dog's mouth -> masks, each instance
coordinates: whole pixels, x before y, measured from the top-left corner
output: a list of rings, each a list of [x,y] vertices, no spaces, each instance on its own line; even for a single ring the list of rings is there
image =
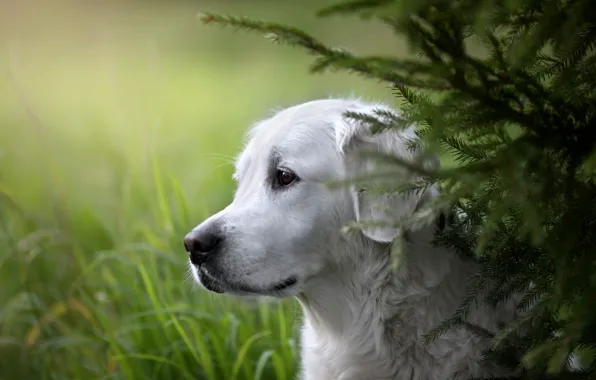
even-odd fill
[[[273,286],[273,289],[277,291],[281,291],[285,289],[289,288],[297,283],[297,279],[295,276],[291,276],[285,280]]]
[[[201,284],[207,289],[213,292],[221,294],[228,292],[241,294],[262,295],[278,295],[285,290],[286,290],[297,284],[298,280],[296,276],[292,276],[267,288],[258,288],[243,284],[233,284],[221,280],[221,276],[216,276],[212,273],[204,268],[204,266],[198,267]]]
[[[202,285],[207,289],[211,291],[216,293],[223,294],[224,292],[223,286],[219,280],[209,274],[203,267],[199,267],[200,280]]]

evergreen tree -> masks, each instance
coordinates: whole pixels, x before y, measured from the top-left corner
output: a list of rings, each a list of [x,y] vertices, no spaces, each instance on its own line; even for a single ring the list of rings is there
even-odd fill
[[[456,216],[438,236],[435,243],[449,246],[481,263],[481,271],[470,283],[469,296],[454,315],[424,337],[428,341],[464,321],[468,307],[478,295],[493,307],[517,294],[522,294],[518,306],[524,315],[492,336],[494,345],[486,354],[486,359],[516,369],[520,379],[579,379],[596,378],[596,128],[596,11],[589,0],[349,0],[319,11],[319,16],[355,15],[385,23],[408,41],[414,58],[402,59],[384,56],[357,56],[346,50],[330,47],[300,30],[275,23],[213,14],[201,14],[202,21],[259,32],[277,42],[300,46],[316,57],[310,70],[317,73],[330,68],[349,71],[388,83],[400,101],[401,116],[379,114],[377,119],[355,114],[346,115],[370,123],[374,130],[400,128],[417,122],[420,141],[411,144],[428,153],[446,149],[457,161],[456,167],[428,168],[387,157],[398,168],[405,166],[419,175],[416,182],[393,184],[392,191],[419,191],[432,183],[440,182],[442,191],[436,202],[416,214],[413,220],[394,222],[407,224],[450,208]],[[583,365],[583,370],[567,371],[571,353],[577,354]],[[475,55],[469,47],[472,41],[482,42],[483,50]]]

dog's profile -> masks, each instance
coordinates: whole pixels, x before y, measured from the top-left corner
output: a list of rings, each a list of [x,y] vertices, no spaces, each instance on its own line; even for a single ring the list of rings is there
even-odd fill
[[[413,160],[413,153],[406,149],[405,141],[416,137],[413,129],[372,134],[366,124],[344,116],[347,111],[372,114],[377,109],[395,112],[384,106],[351,99],[323,99],[309,102],[282,110],[251,128],[247,145],[236,162],[237,191],[231,204],[193,229],[183,240],[190,255],[190,267],[196,281],[211,291],[239,295],[259,295],[279,297],[295,297],[301,304],[305,316],[301,339],[301,380],[356,380],[365,379],[442,380],[501,375],[498,369],[481,364],[481,352],[487,342],[466,328],[454,328],[426,346],[421,339],[424,334],[453,314],[467,294],[467,280],[477,267],[448,250],[431,245],[436,226],[432,223],[408,232],[405,260],[396,271],[389,264],[389,245],[399,231],[385,226],[348,234],[342,233],[342,227],[351,222],[387,220],[385,208],[398,216],[407,216],[437,194],[435,189],[409,196],[383,195],[357,191],[354,186],[331,189],[325,185],[330,181],[353,177],[371,170],[371,162],[358,153],[363,149],[376,150]],[[514,307],[508,304],[495,311],[479,306],[471,310],[468,316],[469,322],[490,331],[496,331],[499,322],[508,322],[514,315]]]

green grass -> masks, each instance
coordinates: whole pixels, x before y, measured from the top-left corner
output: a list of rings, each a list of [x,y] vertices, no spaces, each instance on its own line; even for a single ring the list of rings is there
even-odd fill
[[[253,122],[268,115],[270,110],[317,97],[354,95],[390,101],[390,93],[379,84],[345,74],[311,75],[306,71],[311,59],[300,50],[271,45],[261,38],[200,25],[195,16],[200,10],[216,10],[288,22],[308,29],[326,41],[352,47],[358,52],[404,52],[404,46],[381,27],[339,20],[315,21],[314,9],[294,1],[226,2],[218,3],[175,3],[111,7],[59,5],[0,10],[0,14],[13,15],[3,20],[0,96],[0,349],[0,379],[292,379],[297,369],[297,327],[302,315],[294,301],[278,302],[247,301],[209,294],[188,281],[182,237],[191,228],[230,201],[233,192],[231,159],[242,146],[242,134]]]

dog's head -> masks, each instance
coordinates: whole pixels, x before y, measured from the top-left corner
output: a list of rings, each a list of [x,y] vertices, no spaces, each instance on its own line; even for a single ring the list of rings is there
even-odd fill
[[[190,267],[195,279],[209,290],[244,295],[292,296],[299,293],[329,265],[342,259],[346,236],[342,232],[342,227],[353,221],[382,221],[388,219],[384,209],[390,209],[396,216],[409,216],[428,194],[414,194],[410,196],[378,195],[356,191],[355,187],[330,190],[327,182],[349,178],[372,170],[372,161],[363,159],[357,152],[362,149],[381,151],[408,159],[412,157],[405,147],[406,139],[415,138],[413,130],[385,132],[373,135],[363,123],[345,117],[345,111],[371,114],[381,106],[365,104],[355,100],[319,100],[286,109],[258,124],[250,131],[248,143],[236,162],[237,191],[231,204],[193,229],[184,239],[185,247],[190,253]],[[390,242],[398,232],[396,228],[365,228],[363,238],[385,243]]]

